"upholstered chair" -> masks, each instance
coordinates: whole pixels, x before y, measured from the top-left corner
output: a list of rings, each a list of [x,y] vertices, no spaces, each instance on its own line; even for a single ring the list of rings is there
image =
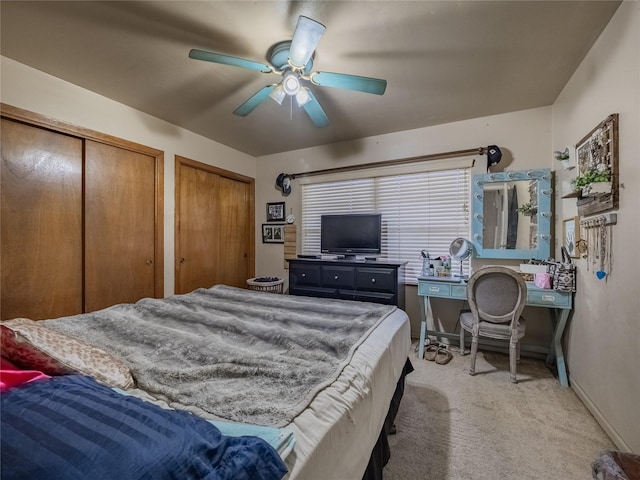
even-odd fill
[[[468,330],[472,335],[470,367],[469,373],[474,376],[479,337],[509,340],[510,370],[511,381],[516,383],[516,365],[520,357],[520,339],[525,335],[525,321],[521,314],[526,303],[527,290],[525,282],[519,274],[513,270],[502,266],[486,266],[473,273],[468,282],[467,295],[470,311],[463,311],[460,315],[460,351],[464,356],[464,332]]]

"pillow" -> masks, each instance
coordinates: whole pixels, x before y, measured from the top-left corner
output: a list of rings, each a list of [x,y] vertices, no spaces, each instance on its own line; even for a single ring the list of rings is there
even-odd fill
[[[134,381],[127,366],[102,350],[88,345],[80,341],[49,329],[29,319],[19,318],[0,323],[0,343],[2,350],[2,355],[12,361],[28,369],[38,370],[50,375],[58,375],[78,373],[88,375],[107,385],[124,389],[134,386]]]
[[[15,365],[4,357],[0,357],[0,392],[35,380],[50,378],[49,376],[39,371],[31,370],[24,370]]]

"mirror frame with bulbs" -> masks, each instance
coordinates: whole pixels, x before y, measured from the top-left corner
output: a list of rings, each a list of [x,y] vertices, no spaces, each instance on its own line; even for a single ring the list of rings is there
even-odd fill
[[[524,259],[546,259],[550,257],[551,251],[553,214],[552,207],[553,202],[552,173],[551,169],[534,169],[522,171],[512,171],[473,175],[472,183],[472,241],[475,252],[477,258]],[[491,248],[485,248],[483,240],[485,214],[484,209],[484,185],[492,186],[501,183],[524,180],[536,182],[537,200],[537,223],[536,244],[535,248],[523,249]]]

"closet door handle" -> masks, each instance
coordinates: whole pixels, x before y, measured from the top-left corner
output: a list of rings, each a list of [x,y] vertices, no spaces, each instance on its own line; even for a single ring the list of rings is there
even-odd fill
[[[150,259],[146,261],[146,265],[151,265],[153,264],[153,260]]]
[[[183,257],[181,257],[179,261],[180,265],[181,264],[185,263],[185,258]]]

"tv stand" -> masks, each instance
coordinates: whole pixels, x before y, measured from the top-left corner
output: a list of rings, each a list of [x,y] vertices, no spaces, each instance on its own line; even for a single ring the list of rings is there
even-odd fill
[[[405,298],[404,291],[404,269],[407,262],[393,261],[379,258],[374,262],[352,258],[330,260],[324,259],[317,259],[298,258],[289,260],[289,294],[317,297],[355,300],[394,305],[404,309]]]

